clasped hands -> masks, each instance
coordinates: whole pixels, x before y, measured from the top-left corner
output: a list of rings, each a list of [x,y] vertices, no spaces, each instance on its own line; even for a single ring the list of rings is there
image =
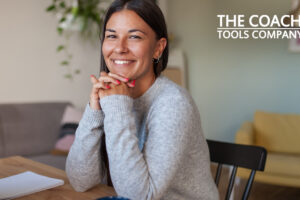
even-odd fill
[[[93,75],[92,74],[90,79],[93,85],[92,91],[90,97],[90,107],[95,110],[100,110],[101,108],[99,101],[102,98],[106,96],[114,95],[115,94],[131,96],[132,92],[132,89],[135,85],[135,80],[128,81],[130,80],[128,79],[116,74],[110,73],[102,72],[101,71],[100,76],[98,79]]]

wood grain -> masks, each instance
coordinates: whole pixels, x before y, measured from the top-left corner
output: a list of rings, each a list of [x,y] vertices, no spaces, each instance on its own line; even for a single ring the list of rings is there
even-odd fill
[[[100,184],[84,193],[76,192],[71,186],[64,171],[41,163],[28,159],[24,158],[20,156],[14,156],[12,157],[4,158],[0,159],[0,178],[6,177],[27,171],[31,171],[36,173],[50,177],[55,178],[61,179],[65,181],[65,184],[61,186],[40,192],[25,196],[17,199],[20,200],[58,200],[56,199],[65,200],[85,200],[96,199],[101,197],[110,196],[116,195],[114,189],[105,185]]]

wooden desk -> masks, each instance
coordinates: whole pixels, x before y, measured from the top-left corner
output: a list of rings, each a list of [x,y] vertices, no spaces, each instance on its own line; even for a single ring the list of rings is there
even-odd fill
[[[0,178],[2,178],[20,173],[27,171],[31,171],[39,174],[54,178],[63,179],[65,183],[64,185],[47,190],[19,198],[16,199],[21,200],[41,200],[45,199],[50,200],[90,200],[95,199],[106,196],[112,196],[116,194],[113,188],[105,185],[99,185],[91,189],[86,192],[82,193],[74,191],[69,182],[64,171],[41,163],[28,159],[24,158],[20,156],[16,156],[12,157],[4,158],[0,159]]]

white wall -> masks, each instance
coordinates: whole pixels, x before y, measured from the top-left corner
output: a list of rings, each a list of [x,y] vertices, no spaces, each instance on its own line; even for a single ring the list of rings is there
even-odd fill
[[[59,63],[64,57],[56,52],[56,48],[63,40],[56,32],[56,20],[52,13],[48,13],[44,10],[53,1],[47,0],[0,0],[0,53],[1,57],[0,62],[0,103],[9,102],[55,101],[64,100],[70,101],[82,109],[88,100],[91,85],[89,81],[90,74],[98,74],[100,63],[98,43],[93,45],[81,41],[75,37],[71,40],[75,41],[71,47],[74,56],[73,60],[74,66],[78,66],[83,72],[73,81],[69,81],[62,76],[67,71]]]
[[[188,63],[188,71],[190,91],[196,102],[200,110],[204,132],[208,138],[230,141],[234,141],[234,135],[244,121],[253,119],[254,111],[260,109],[276,112],[285,112],[300,113],[300,54],[292,53],[288,51],[288,40],[218,40],[216,31],[217,25],[217,14],[267,14],[271,15],[276,14],[285,14],[289,12],[291,1],[271,0],[263,1],[255,0],[251,1],[241,0],[168,0],[169,4],[168,11],[168,15],[169,31],[174,33],[178,40],[178,45],[185,51]]]

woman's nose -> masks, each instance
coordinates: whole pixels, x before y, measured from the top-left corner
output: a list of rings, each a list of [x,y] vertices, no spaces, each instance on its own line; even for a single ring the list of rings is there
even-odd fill
[[[128,50],[127,42],[126,39],[119,39],[116,44],[114,51],[117,53],[126,53]]]

